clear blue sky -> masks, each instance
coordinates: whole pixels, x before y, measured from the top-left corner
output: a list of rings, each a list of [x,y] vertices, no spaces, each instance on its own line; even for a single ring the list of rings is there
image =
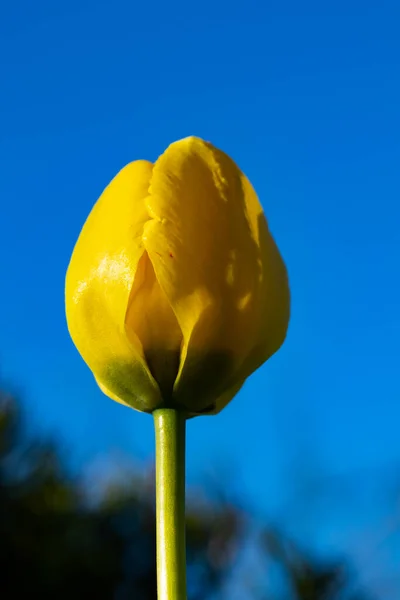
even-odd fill
[[[98,453],[114,448],[146,458],[153,454],[152,418],[119,406],[101,394],[69,338],[65,324],[63,290],[65,271],[80,227],[103,188],[125,163],[140,158],[155,160],[171,141],[192,134],[208,139],[231,155],[254,183],[289,270],[293,304],[290,331],[283,349],[250,380],[235,401],[218,417],[196,419],[188,425],[188,480],[193,480],[213,465],[229,463],[241,477],[236,485],[259,510],[275,510],[286,498],[289,479],[309,461],[311,468],[347,472],[379,469],[400,460],[400,379],[399,375],[400,301],[400,75],[400,3],[394,1],[260,2],[205,1],[197,3],[113,1],[30,2],[23,0],[5,3],[0,21],[0,161],[1,236],[0,363],[3,378],[21,390],[29,410],[29,423],[60,438],[75,466],[84,464]]]

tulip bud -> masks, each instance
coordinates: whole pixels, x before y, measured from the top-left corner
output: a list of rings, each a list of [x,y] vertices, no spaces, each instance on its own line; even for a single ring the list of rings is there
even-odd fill
[[[249,375],[278,350],[285,338],[289,319],[289,291],[286,268],[270,233],[255,191],[246,177],[226,154],[201,139],[190,137],[171,144],[155,163],[135,161],[123,168],[109,184],[93,208],[81,232],[73,252],[66,278],[66,314],[70,335],[103,392],[113,399],[140,411],[149,412],[162,407],[177,408],[190,415],[218,412],[232,399]]]

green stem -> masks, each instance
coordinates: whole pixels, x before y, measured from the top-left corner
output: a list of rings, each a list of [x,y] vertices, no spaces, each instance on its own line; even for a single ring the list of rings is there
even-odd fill
[[[157,534],[157,570],[158,600],[186,600],[186,559],[185,534],[185,415],[173,409],[159,409],[153,412],[154,419],[156,443],[156,512]]]

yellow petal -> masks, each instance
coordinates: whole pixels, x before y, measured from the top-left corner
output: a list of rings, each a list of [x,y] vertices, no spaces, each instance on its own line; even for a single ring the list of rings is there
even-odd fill
[[[157,280],[173,310],[183,334],[183,343],[180,369],[174,388],[174,403],[192,408],[193,412],[214,411],[220,398],[229,397],[229,389],[234,389],[280,346],[284,339],[288,322],[289,294],[285,267],[269,232],[257,197],[250,183],[228,156],[202,140],[192,137],[173,143],[155,163],[146,204],[150,220],[144,226],[143,240],[154,269]]]
[[[101,391],[107,396],[113,400],[117,402],[126,406],[130,406],[129,405],[114,394],[104,385],[96,378],[95,379],[97,384]]]
[[[269,231],[267,222],[255,191],[247,178],[241,173],[241,182],[252,234],[259,249],[259,257],[261,270],[259,276],[259,285],[257,291],[257,298],[253,305],[254,309],[253,322],[256,326],[254,332],[254,339],[251,351],[246,357],[241,367],[241,374],[245,379],[276,352],[284,342],[288,327],[290,316],[290,293],[287,270],[273,237]]]
[[[147,366],[140,340],[131,331],[128,338],[125,326],[125,318],[138,264],[144,252],[142,240],[143,226],[148,217],[145,202],[153,165],[146,161],[136,161],[123,168],[105,190],[91,212],[82,230],[73,252],[66,278],[66,313],[69,331],[76,346],[104,391],[111,397],[140,410],[151,410],[161,402],[159,389]]]
[[[127,334],[139,338],[143,348],[143,352],[150,370],[158,384],[162,395],[163,404],[171,404],[173,386],[178,373],[180,360],[180,352],[182,340],[182,332],[179,326],[175,315],[168,301],[155,276],[153,266],[146,251],[139,262],[132,289],[125,321]]]
[[[211,414],[216,414],[222,411],[225,407],[236,395],[240,390],[246,381],[240,381],[229,388],[218,398],[215,403],[215,408]]]

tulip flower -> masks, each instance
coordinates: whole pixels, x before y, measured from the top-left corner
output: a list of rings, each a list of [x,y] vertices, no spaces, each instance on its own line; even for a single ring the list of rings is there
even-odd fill
[[[159,581],[160,599],[179,600],[185,596],[182,568],[184,539],[177,540],[171,556],[171,537],[182,531],[182,471],[184,467],[184,421],[188,417],[219,412],[235,395],[249,376],[279,349],[285,338],[289,319],[289,290],[286,268],[272,237],[255,191],[247,178],[226,154],[199,138],[191,137],[172,143],[153,164],[143,159],[130,163],[119,172],[104,191],[87,218],[74,249],[66,277],[66,316],[71,337],[102,391],[111,398],[137,410],[153,414],[156,422],[158,517]]]
[[[218,412],[230,401],[248,376],[279,348],[285,337],[289,314],[289,297],[286,269],[270,233],[259,202],[249,181],[227,155],[198,138],[191,137],[171,144],[155,163],[135,161],[123,168],[105,190],[86,221],[73,252],[66,280],[66,311],[70,334],[101,388],[110,397],[140,411],[151,412],[160,407],[176,408],[190,414]]]

